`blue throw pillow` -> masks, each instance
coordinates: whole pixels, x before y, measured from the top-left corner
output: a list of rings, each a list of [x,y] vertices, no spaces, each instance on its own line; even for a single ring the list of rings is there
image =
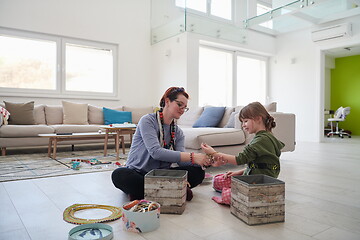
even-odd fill
[[[205,108],[198,120],[194,123],[193,127],[195,128],[202,127],[217,127],[217,126],[220,122],[223,116],[225,111],[225,107],[205,107]]]
[[[103,107],[104,120],[104,124],[106,125],[113,124],[121,124],[125,122],[131,123],[132,121],[132,114],[131,112],[121,111],[111,109]]]

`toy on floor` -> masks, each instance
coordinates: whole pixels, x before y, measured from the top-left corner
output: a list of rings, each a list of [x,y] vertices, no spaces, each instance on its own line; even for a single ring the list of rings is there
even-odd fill
[[[63,213],[63,219],[67,222],[75,224],[81,224],[98,223],[112,221],[118,219],[122,216],[122,212],[121,208],[112,206],[105,205],[91,204],[73,204],[65,209]],[[82,210],[86,210],[84,209],[103,209],[112,212],[112,214],[107,217],[99,219],[86,219],[75,217],[75,212]]]

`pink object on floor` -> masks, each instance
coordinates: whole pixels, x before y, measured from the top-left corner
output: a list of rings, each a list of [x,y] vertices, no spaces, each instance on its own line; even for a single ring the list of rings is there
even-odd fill
[[[231,178],[229,177],[224,179],[224,174],[217,174],[213,179],[213,187],[216,191],[221,192],[224,187],[229,188],[231,187]]]
[[[205,173],[205,179],[208,178],[212,178],[213,176],[211,174],[207,173]]]
[[[213,200],[219,204],[230,205],[231,201],[231,188],[226,188],[226,187],[222,189],[222,193],[221,197],[217,197],[217,196],[212,197],[212,201]]]

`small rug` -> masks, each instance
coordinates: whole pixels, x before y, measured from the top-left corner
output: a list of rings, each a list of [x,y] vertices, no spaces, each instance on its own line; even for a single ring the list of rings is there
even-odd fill
[[[49,177],[86,173],[107,171],[111,171],[119,167],[124,165],[127,158],[127,154],[120,154],[120,159],[116,162],[116,154],[114,153],[107,156],[103,156],[103,150],[92,150],[89,151],[58,152],[56,160],[47,157],[47,153],[25,154],[18,155],[0,156],[0,182],[20,180],[29,179]],[[81,162],[77,170],[73,169],[72,159]],[[92,162],[93,164],[87,163]]]

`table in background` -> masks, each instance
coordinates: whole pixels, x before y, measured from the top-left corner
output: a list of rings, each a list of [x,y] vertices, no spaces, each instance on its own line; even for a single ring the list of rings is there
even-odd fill
[[[115,124],[111,126],[109,125],[104,125],[99,128],[101,128],[106,130],[105,134],[104,149],[104,156],[108,155],[107,154],[107,151],[108,137],[111,134],[115,134],[115,142],[118,143],[121,137],[123,145],[122,143],[123,154],[125,154],[124,139],[124,135],[129,134],[130,136],[130,144],[132,143],[132,139],[133,135],[134,134],[136,129],[136,125],[132,124],[128,125],[119,124]],[[116,144],[116,154],[117,154],[116,158],[118,161],[119,157],[119,144]]]
[[[122,136],[119,137],[117,134],[110,134],[110,135],[103,132],[90,132],[86,133],[82,133],[60,134],[40,134],[37,136],[41,137],[45,137],[49,138],[48,151],[48,157],[55,159],[56,159],[57,145],[58,142],[65,141],[71,141],[88,140],[92,140],[106,137],[107,139],[110,138],[114,138],[116,146],[118,147],[119,143],[119,138],[121,139],[122,143],[123,151],[125,151],[124,141],[124,137]],[[51,157],[51,153],[52,151],[52,155]]]

